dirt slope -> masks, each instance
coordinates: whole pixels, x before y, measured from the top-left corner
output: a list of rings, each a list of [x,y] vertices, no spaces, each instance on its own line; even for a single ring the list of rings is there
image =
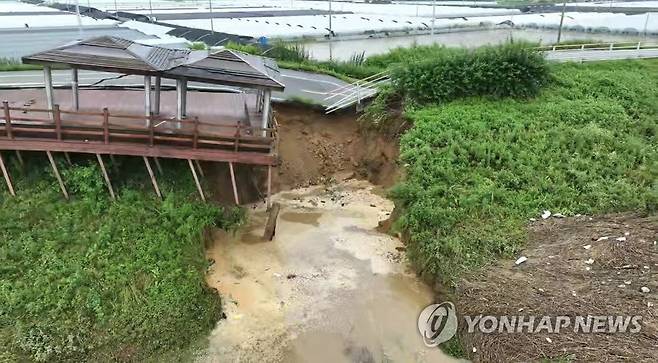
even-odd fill
[[[279,147],[280,163],[274,179],[274,190],[278,191],[324,183],[330,178],[341,179],[352,175],[369,180],[375,184],[387,187],[392,185],[396,179],[396,163],[398,152],[398,141],[394,138],[383,135],[369,134],[360,131],[355,114],[347,113],[326,115],[321,111],[293,105],[280,104],[275,106],[275,115],[280,127],[280,143]]]

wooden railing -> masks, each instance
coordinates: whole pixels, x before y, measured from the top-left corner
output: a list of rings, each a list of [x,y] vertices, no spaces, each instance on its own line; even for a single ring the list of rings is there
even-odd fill
[[[2,106],[4,113],[4,127],[0,127],[0,136],[14,140],[26,140],[71,141],[108,144],[119,143],[138,143],[150,146],[173,146],[181,148],[246,152],[273,153],[277,135],[275,123],[271,129],[238,124],[228,125],[200,121],[197,117],[181,120],[155,115],[133,115],[112,113],[106,108],[99,112],[61,110],[56,104],[52,110],[21,107],[12,107],[5,101]]]

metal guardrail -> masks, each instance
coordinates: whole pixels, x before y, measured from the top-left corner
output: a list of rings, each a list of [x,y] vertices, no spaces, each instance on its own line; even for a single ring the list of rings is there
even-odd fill
[[[553,52],[568,51],[588,51],[599,50],[597,51],[606,50],[610,51],[621,50],[633,50],[654,49],[658,49],[658,43],[628,42],[611,42],[609,43],[596,43],[574,44],[557,45],[541,46],[534,49],[544,52],[549,51]]]
[[[327,101],[338,98],[333,103],[326,107],[325,112],[328,114],[355,104],[360,105],[362,100],[372,97],[377,94],[379,86],[386,83],[390,80],[390,75],[388,71],[384,71],[357,81],[353,83],[342,86],[330,92],[330,95],[323,100]]]

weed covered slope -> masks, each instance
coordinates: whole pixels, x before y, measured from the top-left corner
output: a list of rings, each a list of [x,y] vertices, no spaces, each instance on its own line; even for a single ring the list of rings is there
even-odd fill
[[[407,178],[392,191],[396,202],[403,211],[398,224],[410,234],[409,255],[422,271],[445,282],[454,281],[462,271],[483,265],[492,258],[513,253],[525,241],[525,222],[545,209],[568,214],[632,210],[656,211],[658,204],[658,75],[655,61],[556,66],[554,84],[532,101],[504,100],[495,101],[474,99],[453,102],[441,107],[431,107],[408,112],[415,126],[401,139],[401,160],[406,166]]]
[[[176,175],[187,175],[173,165],[166,167],[173,172],[160,178],[166,199],[159,201],[152,190],[139,188],[150,186],[145,171],[138,169],[128,175],[125,167],[120,174],[133,185],[117,185],[120,195],[118,201],[111,202],[97,166],[62,167],[72,200],[64,201],[44,159],[35,156],[28,161],[32,171],[27,175],[20,175],[16,166],[17,198],[2,193],[0,201],[0,357],[2,361],[135,360],[186,347],[212,329],[221,314],[219,295],[207,287],[204,278],[206,264],[202,234],[206,227],[219,222],[221,227],[229,223],[220,217],[220,208],[194,201],[193,182]],[[113,180],[118,184],[121,180],[116,174]]]

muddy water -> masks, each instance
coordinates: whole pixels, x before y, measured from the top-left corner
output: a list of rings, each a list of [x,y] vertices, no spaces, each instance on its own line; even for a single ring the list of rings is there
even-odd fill
[[[336,186],[310,188],[281,193],[274,197],[282,206],[275,238],[271,243],[260,241],[266,216],[262,208],[251,211],[249,224],[233,235],[218,231],[208,255],[216,261],[208,275],[208,283],[221,292],[227,318],[220,322],[209,338],[209,349],[199,360],[218,362],[250,361],[267,362],[443,362],[452,361],[436,348],[425,348],[417,331],[416,322],[419,312],[432,301],[432,292],[410,272],[399,240],[375,231],[379,221],[387,218],[393,207],[391,202],[377,195],[369,183],[358,181],[348,181]]]

